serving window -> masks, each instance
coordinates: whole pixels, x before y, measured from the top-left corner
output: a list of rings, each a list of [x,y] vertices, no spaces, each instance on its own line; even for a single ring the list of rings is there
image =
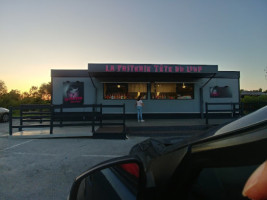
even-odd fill
[[[152,83],[151,86],[151,99],[171,99],[169,100],[176,99],[194,99],[194,84],[190,83]]]
[[[147,99],[147,84],[145,83],[104,83],[104,99],[137,99],[137,97],[141,95],[142,97],[142,99]]]

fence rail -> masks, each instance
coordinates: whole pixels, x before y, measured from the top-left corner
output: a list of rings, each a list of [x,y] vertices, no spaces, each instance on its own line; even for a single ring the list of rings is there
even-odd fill
[[[208,124],[209,120],[209,114],[212,113],[221,113],[223,112],[228,113],[233,117],[237,115],[243,115],[243,104],[241,103],[206,103],[206,124]],[[217,106],[217,107],[216,109],[211,109],[212,106]],[[217,108],[221,106],[223,106],[223,109]]]
[[[113,105],[91,104],[85,105],[26,105],[22,105],[18,107],[10,107],[9,118],[9,135],[12,135],[12,129],[17,127],[20,132],[24,128],[35,128],[50,127],[50,134],[53,134],[53,127],[74,126],[92,126],[92,131],[94,135],[95,131],[95,127],[98,126],[102,127],[105,126],[110,126],[119,125],[123,126],[123,133],[126,137],[126,129],[125,122],[126,118],[125,111],[125,104],[119,105]],[[106,114],[102,111],[107,108],[111,109],[109,108],[120,110],[117,114]],[[104,122],[107,116],[112,119],[116,118],[122,122],[114,122],[110,121],[108,122]],[[79,112],[70,112],[70,108],[81,108],[85,111]],[[13,125],[13,119],[20,119],[20,125]],[[19,110],[19,117],[12,116],[15,110]],[[75,121],[73,120],[79,120],[79,122]]]
[[[52,109],[51,105],[19,105],[21,106],[14,107],[10,107],[9,110],[10,110],[9,115],[9,135],[12,135],[12,129],[17,127],[20,132],[24,128],[35,128],[46,127],[50,127],[50,134],[52,134],[53,129],[54,128],[50,125],[53,124],[51,114],[51,109]],[[13,125],[13,119],[19,119],[19,125]],[[19,117],[17,117],[13,116],[13,112],[15,111],[18,110],[19,112]],[[27,123],[31,122],[35,122],[35,123],[34,125],[33,123],[29,124],[25,124],[25,122]],[[43,122],[50,122],[47,124],[43,124]],[[40,123],[38,124],[36,124],[36,123]]]

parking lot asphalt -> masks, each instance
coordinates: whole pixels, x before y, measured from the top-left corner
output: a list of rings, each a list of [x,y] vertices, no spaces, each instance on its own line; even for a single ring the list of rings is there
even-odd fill
[[[132,137],[126,140],[112,140],[81,138],[42,139],[10,139],[8,136],[8,123],[0,123],[0,200],[6,200],[37,199],[41,200],[56,199],[67,199],[68,193],[71,187],[74,178],[89,168],[103,161],[128,154],[132,146],[146,139],[145,137]]]
[[[24,132],[21,137],[9,136],[9,123],[0,123],[0,200],[22,200],[20,199],[56,200],[67,199],[68,194],[74,179],[76,177],[86,170],[103,161],[121,156],[127,155],[132,147],[136,144],[147,139],[149,137],[135,135],[131,134],[129,138],[125,140],[121,139],[108,139],[74,138],[68,137],[56,138],[42,137],[44,138],[26,137]],[[163,121],[151,120],[147,120],[146,123],[139,124],[135,121],[128,121],[127,125],[137,129],[144,125],[144,129],[148,129],[151,125],[156,124],[162,126],[185,125],[189,127],[194,123],[194,125],[203,125],[205,120],[191,120],[186,119],[182,120],[167,120]],[[57,129],[54,135],[61,134],[65,131],[67,132],[74,131],[76,128],[66,128],[57,133]],[[13,125],[19,125],[19,120],[13,120]],[[216,124],[222,123],[226,121],[216,121],[212,122]],[[42,135],[42,130],[37,130],[37,134]],[[190,131],[187,129],[187,136],[190,137]],[[81,128],[78,130],[88,130]]]

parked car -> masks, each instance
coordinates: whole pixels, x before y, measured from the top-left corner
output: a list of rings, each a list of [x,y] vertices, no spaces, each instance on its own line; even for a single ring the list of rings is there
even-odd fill
[[[5,108],[1,107],[0,108],[0,121],[7,122],[9,121],[9,110]]]
[[[106,161],[88,170],[76,178],[70,190],[69,199],[74,200],[88,199],[92,200],[99,199],[167,199],[209,200],[212,199],[221,200],[228,199],[226,200],[249,199],[243,195],[249,196],[246,191],[243,191],[245,185],[251,174],[267,159],[267,105],[266,107],[230,123],[217,130],[213,135],[196,141],[184,142],[175,142],[179,140],[171,138],[168,140],[149,139],[134,146],[131,150],[129,156],[122,157]],[[260,174],[265,170],[265,174],[267,174],[267,169],[262,167],[254,174],[264,179],[266,184],[267,177]],[[265,183],[262,191],[266,191],[266,185]],[[253,192],[260,193],[256,190],[252,187]],[[126,165],[122,170],[121,165]],[[254,177],[253,183],[257,182]],[[119,168],[121,170],[113,170]]]

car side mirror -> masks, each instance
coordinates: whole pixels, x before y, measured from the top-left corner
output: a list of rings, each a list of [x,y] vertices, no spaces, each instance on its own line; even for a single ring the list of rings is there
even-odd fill
[[[136,158],[127,156],[109,160],[94,167],[85,172],[78,177],[77,177],[72,186],[69,196],[69,200],[94,200],[115,199],[121,200],[125,199],[130,200],[138,199],[138,197],[142,189],[145,184],[144,172],[142,163]]]

